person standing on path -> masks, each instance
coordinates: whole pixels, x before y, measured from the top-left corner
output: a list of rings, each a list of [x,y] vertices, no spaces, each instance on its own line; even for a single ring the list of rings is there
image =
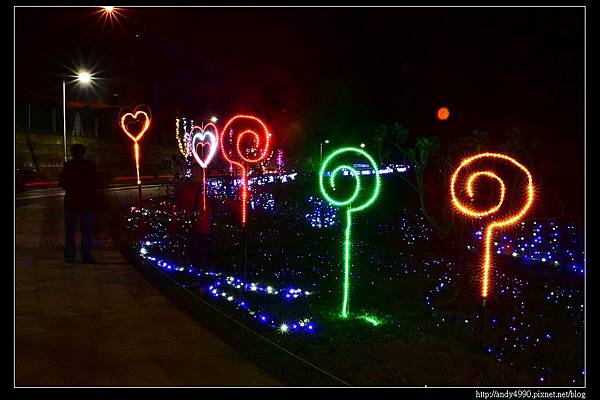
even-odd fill
[[[72,159],[66,162],[60,174],[59,184],[65,191],[64,201],[65,223],[65,237],[64,260],[68,263],[75,262],[76,249],[75,244],[75,234],[78,221],[80,225],[81,235],[81,251],[83,263],[91,265],[94,261],[91,253],[92,249],[92,227],[96,205],[96,191],[98,182],[95,164],[85,158],[86,148],[81,144],[74,144],[71,148]]]

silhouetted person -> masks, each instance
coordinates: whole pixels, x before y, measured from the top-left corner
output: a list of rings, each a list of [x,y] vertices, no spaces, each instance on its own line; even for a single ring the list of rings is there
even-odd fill
[[[91,252],[92,248],[92,227],[96,202],[97,175],[95,165],[90,161],[84,158],[86,150],[82,144],[74,144],[71,148],[72,159],[66,162],[59,178],[59,184],[65,191],[64,203],[65,217],[65,243],[64,256],[65,262],[74,262],[76,253],[75,238],[77,224],[79,220],[81,232],[81,251],[83,262],[89,264],[94,262]]]

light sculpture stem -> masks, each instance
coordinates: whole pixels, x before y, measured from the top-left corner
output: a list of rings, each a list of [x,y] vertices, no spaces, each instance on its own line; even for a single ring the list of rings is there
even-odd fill
[[[476,218],[483,217],[497,213],[504,201],[505,197],[506,187],[504,181],[494,172],[488,170],[472,172],[468,175],[466,182],[466,192],[471,201],[475,198],[474,185],[478,178],[483,177],[491,178],[499,184],[500,190],[499,199],[497,203],[491,207],[485,210],[477,210],[461,202],[456,191],[456,183],[461,172],[468,167],[474,162],[482,159],[507,161],[521,171],[527,178],[525,194],[525,201],[522,207],[518,212],[500,219],[493,220],[485,229],[483,263],[482,289],[482,296],[484,299],[488,296],[489,284],[490,279],[489,274],[492,264],[492,259],[491,257],[493,236],[495,231],[514,224],[522,218],[532,205],[534,198],[534,188],[532,176],[528,169],[523,165],[514,159],[504,154],[486,152],[464,159],[452,175],[450,185],[451,199],[454,206],[457,210],[469,216]]]
[[[322,164],[319,175],[319,185],[322,194],[328,202],[335,206],[342,207],[347,205],[344,238],[344,251],[342,301],[341,317],[346,319],[349,315],[350,280],[351,256],[351,235],[352,213],[363,210],[372,204],[378,196],[380,189],[380,177],[378,167],[375,161],[368,153],[361,149],[350,147],[338,149],[329,155]],[[337,166],[330,172],[328,181],[326,178],[328,166],[335,157],[345,154],[346,153],[355,153],[364,157],[368,160],[371,165],[375,179],[374,187],[371,195],[359,205],[356,205],[357,198],[361,193],[361,173],[351,166],[343,164]],[[338,200],[328,194],[328,188],[335,192],[335,179],[338,173],[345,170],[355,179],[355,185],[353,193],[345,200]]]

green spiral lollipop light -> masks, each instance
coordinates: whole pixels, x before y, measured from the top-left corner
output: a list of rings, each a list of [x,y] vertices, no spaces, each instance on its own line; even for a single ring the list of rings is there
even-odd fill
[[[346,222],[344,242],[344,269],[343,290],[342,307],[341,316],[346,319],[349,314],[349,299],[350,257],[350,251],[351,225],[352,213],[363,210],[370,206],[377,199],[380,189],[380,177],[378,167],[374,159],[365,151],[361,149],[352,147],[345,147],[337,150],[330,154],[322,163],[319,175],[319,180],[320,190],[325,199],[334,206],[341,207],[346,207]],[[344,164],[334,167],[327,178],[326,173],[328,166],[339,156],[346,155],[351,152],[364,157],[369,161],[374,171],[375,179],[375,183],[372,194],[365,200],[358,204],[355,202],[361,193],[361,173],[353,167]],[[339,200],[331,196],[327,190],[336,191],[335,180],[337,175],[344,170],[348,171],[355,181],[354,191],[346,200]]]

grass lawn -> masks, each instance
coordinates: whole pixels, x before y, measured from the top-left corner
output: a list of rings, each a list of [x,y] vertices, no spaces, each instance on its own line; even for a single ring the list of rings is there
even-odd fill
[[[328,210],[310,205],[309,196],[316,197],[315,188],[304,181],[254,188],[247,233],[248,283],[255,282],[261,288],[271,287],[277,294],[236,288],[236,279],[243,279],[241,234],[234,202],[218,201],[218,194],[214,193],[213,230],[209,266],[191,266],[185,226],[170,232],[169,199],[147,205],[148,215],[125,211],[123,231],[136,252],[147,239],[144,256],[162,260],[174,266],[186,266],[183,271],[163,269],[176,281],[247,326],[295,354],[354,386],[574,386],[583,384],[583,278],[538,264],[525,264],[518,259],[501,255],[496,256],[485,314],[485,335],[482,339],[479,253],[465,250],[458,239],[439,238],[416,210],[399,203],[391,188],[383,192],[381,200],[370,209],[353,216],[351,259],[350,318],[343,319],[339,316],[342,298],[343,228],[338,213],[332,226],[325,227],[323,216]],[[291,371],[278,372],[284,382],[314,384]],[[287,299],[283,296],[289,288],[302,289],[298,298]],[[268,371],[274,371],[263,356],[257,355],[254,360]],[[307,319],[314,327],[313,331],[291,326]],[[260,315],[266,315],[270,321],[260,322]],[[392,179],[383,184],[393,188]],[[221,291],[214,295],[210,286]],[[318,220],[322,228],[312,226]]]

